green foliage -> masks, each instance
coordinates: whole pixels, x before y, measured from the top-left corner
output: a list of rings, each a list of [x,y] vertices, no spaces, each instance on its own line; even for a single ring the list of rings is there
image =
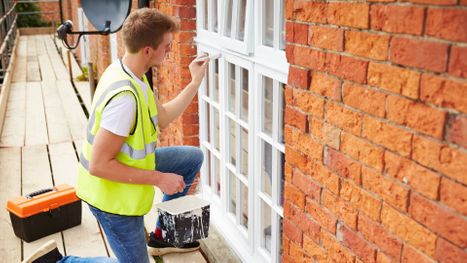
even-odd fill
[[[18,18],[17,21],[18,27],[40,27],[51,26],[51,22],[43,21],[40,14],[20,14],[23,12],[35,12],[40,11],[40,9],[37,3],[18,3],[15,8],[15,10],[18,14]]]
[[[88,66],[83,66],[82,69],[83,74],[76,77],[76,80],[81,81],[87,81],[89,80],[88,71]],[[93,71],[94,79],[98,78],[97,77],[97,68],[96,64],[93,64]]]

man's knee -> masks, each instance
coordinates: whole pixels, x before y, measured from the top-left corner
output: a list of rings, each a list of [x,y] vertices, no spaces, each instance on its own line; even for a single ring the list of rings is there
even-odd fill
[[[193,157],[197,166],[201,166],[204,160],[204,155],[201,149],[197,147],[193,147]]]

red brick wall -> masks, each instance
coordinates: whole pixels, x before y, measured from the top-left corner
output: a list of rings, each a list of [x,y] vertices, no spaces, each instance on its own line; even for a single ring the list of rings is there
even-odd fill
[[[286,0],[286,16],[287,58],[291,64],[286,95],[286,126],[285,131],[286,153],[286,175],[283,236],[283,258],[284,262],[356,262],[467,262],[467,186],[467,1],[447,0],[418,0],[406,1],[384,0],[360,1],[320,1]]]
[[[40,2],[39,5],[41,12],[53,12],[55,13],[45,14],[41,14],[41,18],[45,21],[52,21],[57,22],[56,25],[58,28],[58,24],[60,20],[59,2]]]

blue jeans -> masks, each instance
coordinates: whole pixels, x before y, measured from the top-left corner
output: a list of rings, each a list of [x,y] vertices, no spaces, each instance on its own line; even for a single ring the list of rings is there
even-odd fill
[[[105,257],[81,258],[74,256],[67,256],[57,262],[66,263],[89,263],[93,262],[112,263],[141,263],[145,263],[149,262],[147,251],[143,216],[124,216],[107,213],[91,206],[88,206],[102,227],[105,233],[110,246],[117,259]],[[173,147],[162,147],[156,149],[156,170],[165,173],[173,173],[183,176],[186,186],[183,192],[172,195],[164,195],[162,202],[186,195],[196,175],[199,171],[203,162],[203,153],[199,148],[188,146],[175,146]],[[160,222],[157,222],[158,227]]]

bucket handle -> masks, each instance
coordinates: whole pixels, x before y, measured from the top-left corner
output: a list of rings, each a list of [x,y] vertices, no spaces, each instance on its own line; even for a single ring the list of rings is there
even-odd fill
[[[38,190],[30,193],[25,196],[25,198],[30,199],[32,199],[32,197],[48,192],[52,191],[55,189],[53,188],[43,188],[45,189]]]

